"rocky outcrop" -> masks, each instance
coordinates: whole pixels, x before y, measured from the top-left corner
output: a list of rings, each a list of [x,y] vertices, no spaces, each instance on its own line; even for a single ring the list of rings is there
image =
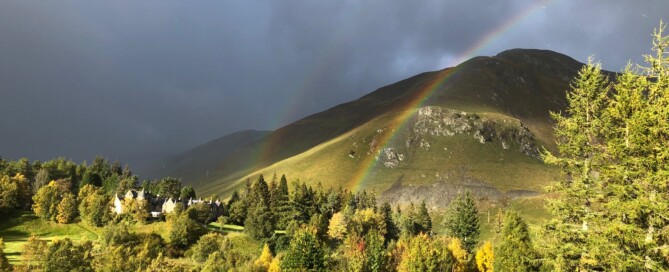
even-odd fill
[[[424,135],[441,136],[453,136],[459,134],[467,134],[478,140],[481,144],[492,143],[499,144],[503,149],[508,149],[513,146],[517,146],[518,151],[526,155],[538,158],[539,153],[534,136],[530,130],[518,120],[507,119],[495,120],[480,116],[475,113],[470,113],[432,106],[427,106],[419,109],[413,131],[418,138]],[[422,148],[430,145],[423,139],[411,139],[407,141],[407,145],[415,142],[419,142]]]

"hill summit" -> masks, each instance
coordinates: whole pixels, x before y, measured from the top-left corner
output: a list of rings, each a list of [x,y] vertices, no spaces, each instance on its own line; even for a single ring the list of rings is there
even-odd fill
[[[327,187],[341,186],[354,190],[363,188],[376,192],[387,201],[402,202],[425,199],[436,208],[446,205],[457,191],[469,189],[482,199],[495,203],[520,197],[538,195],[543,185],[558,175],[557,170],[543,164],[539,158],[540,148],[555,149],[549,112],[566,108],[565,95],[571,81],[583,64],[565,55],[547,50],[511,49],[490,57],[475,57],[456,66],[437,71],[422,73],[376,90],[358,99],[309,116],[268,133],[255,134],[258,138],[231,151],[222,147],[228,145],[225,140],[186,152],[188,160],[178,160],[178,166],[166,164],[169,175],[180,176],[204,193],[226,195],[257,175],[285,174],[290,178]],[[210,156],[218,151],[225,156]]]

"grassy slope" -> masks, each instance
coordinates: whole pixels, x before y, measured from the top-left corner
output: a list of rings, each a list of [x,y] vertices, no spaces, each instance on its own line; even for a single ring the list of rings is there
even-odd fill
[[[546,166],[538,160],[524,155],[514,149],[505,150],[497,143],[481,144],[470,135],[462,134],[450,137],[444,136],[425,136],[432,146],[428,149],[410,148],[405,151],[407,156],[406,162],[397,168],[391,169],[375,163],[362,185],[366,188],[379,193],[387,189],[402,176],[402,184],[428,184],[454,173],[458,174],[465,171],[468,176],[487,182],[504,191],[518,189],[537,191],[557,174],[555,169]],[[270,176],[274,173],[287,175],[291,180],[297,179],[311,185],[322,183],[323,187],[340,186],[352,188],[356,185],[353,179],[364,163],[370,159],[369,144],[377,134],[377,129],[389,127],[399,115],[383,115],[358,128],[300,154],[274,164],[239,179],[234,183],[216,182],[210,187],[203,187],[202,194],[217,193],[223,195],[229,194],[231,189],[241,186],[247,178],[254,179],[260,174]],[[402,150],[408,129],[403,128],[389,145]],[[488,118],[507,118],[494,113],[481,113]],[[351,150],[355,151],[355,159],[348,156]]]
[[[35,235],[41,239],[50,242],[59,239],[69,238],[75,241],[93,240],[97,240],[103,231],[102,228],[90,227],[83,223],[61,224],[44,220],[36,216],[31,212],[14,210],[10,213],[2,216],[2,222],[0,222],[0,237],[3,238],[6,245],[5,253],[11,264],[19,264],[22,259],[20,255],[24,245],[30,236]],[[245,253],[259,254],[262,248],[261,242],[254,240],[242,233],[244,227],[232,225],[224,225],[222,232],[216,223],[210,223],[210,229],[224,233],[230,238],[234,245],[244,250]],[[156,232],[169,242],[170,223],[158,221],[147,224],[139,224],[129,225],[130,231],[141,233],[149,233]],[[185,265],[195,265],[189,260],[170,260],[174,262]],[[286,233],[283,231],[276,231],[280,233]]]
[[[92,228],[80,223],[64,225],[42,220],[30,212],[18,211],[13,211],[11,214],[3,215],[3,219],[0,223],[0,235],[4,240],[7,247],[5,252],[11,263],[16,263],[21,260],[20,253],[23,245],[31,235],[37,235],[40,239],[50,241],[57,239],[69,238],[76,241],[87,240],[95,240],[101,232],[99,228]]]

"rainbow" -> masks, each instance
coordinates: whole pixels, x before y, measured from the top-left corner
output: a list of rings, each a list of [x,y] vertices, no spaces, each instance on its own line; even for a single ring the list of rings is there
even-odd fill
[[[553,0],[541,0],[534,3],[490,31],[480,38],[471,46],[455,59],[451,66],[456,68],[446,69],[439,71],[432,81],[417,92],[398,117],[396,117],[389,127],[379,134],[377,146],[370,155],[365,157],[350,180],[347,183],[353,192],[357,191],[362,187],[369,176],[376,167],[376,154],[383,149],[396,138],[397,132],[402,131],[416,111],[430,98],[435,91],[441,88],[457,70],[456,65],[474,56],[499,37],[506,33],[525,19],[537,11],[546,7]]]

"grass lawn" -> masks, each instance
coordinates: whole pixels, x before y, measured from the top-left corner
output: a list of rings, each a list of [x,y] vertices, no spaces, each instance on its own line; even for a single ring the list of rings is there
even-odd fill
[[[67,224],[60,224],[43,220],[39,218],[31,212],[14,210],[7,214],[2,215],[2,220],[0,220],[0,237],[3,238],[6,245],[5,253],[11,264],[17,264],[21,259],[20,253],[23,245],[31,235],[37,235],[40,239],[50,241],[57,239],[69,238],[76,241],[97,239],[102,229],[87,226],[81,223]]]

